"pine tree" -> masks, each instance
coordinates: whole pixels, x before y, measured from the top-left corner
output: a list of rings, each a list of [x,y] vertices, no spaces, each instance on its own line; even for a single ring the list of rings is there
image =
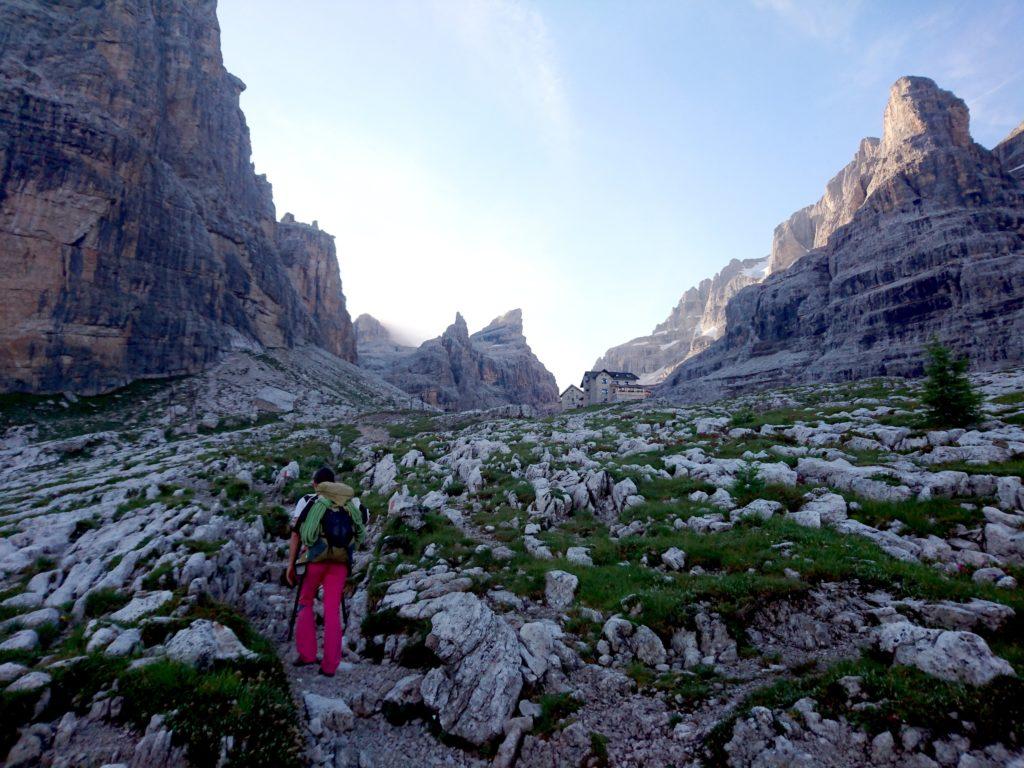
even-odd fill
[[[924,385],[922,401],[926,408],[929,424],[940,427],[965,427],[978,421],[981,416],[981,396],[974,390],[966,373],[969,363],[966,356],[954,360],[949,349],[934,339],[928,346],[930,361],[925,370],[928,377]]]

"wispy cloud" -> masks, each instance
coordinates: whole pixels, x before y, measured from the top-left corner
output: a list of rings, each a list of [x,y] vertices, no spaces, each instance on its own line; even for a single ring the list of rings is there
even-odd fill
[[[833,40],[847,35],[851,30],[860,12],[861,0],[753,0],[754,6],[762,10],[770,11],[803,34],[809,37],[822,40]]]
[[[878,32],[862,41],[859,55],[852,56],[846,79],[850,86],[874,91],[887,86],[901,75],[913,74],[931,77],[942,87],[951,90],[966,101],[971,110],[972,132],[983,143],[996,141],[1018,123],[1024,115],[1014,114],[1013,100],[1007,100],[1008,87],[1021,81],[1024,71],[1024,49],[1014,43],[1024,22],[1024,7],[1015,2],[992,2],[981,17],[971,12],[972,6],[951,6],[939,7],[899,27]]]
[[[495,80],[495,86],[501,88],[511,86],[533,108],[549,138],[563,148],[568,141],[572,130],[571,111],[553,40],[543,15],[537,10],[515,0],[434,0],[431,6],[434,16],[452,32],[455,38],[474,58],[482,74]]]

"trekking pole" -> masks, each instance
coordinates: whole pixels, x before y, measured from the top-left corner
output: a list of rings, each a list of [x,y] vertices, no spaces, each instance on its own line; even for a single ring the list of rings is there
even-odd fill
[[[297,581],[295,598],[288,628],[287,638],[288,642],[292,639],[302,587],[308,568],[304,568]]]

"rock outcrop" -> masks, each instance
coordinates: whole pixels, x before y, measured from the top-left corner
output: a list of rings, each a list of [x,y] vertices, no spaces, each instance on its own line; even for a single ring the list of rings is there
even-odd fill
[[[1005,161],[971,140],[965,103],[926,78],[903,77],[893,86],[885,114],[881,143],[861,145],[862,162],[849,172],[852,203],[863,186],[864,198],[848,223],[833,231],[827,241],[763,282],[740,291],[728,305],[726,335],[706,350],[680,365],[666,381],[665,394],[704,399],[723,393],[787,383],[850,379],[880,375],[916,375],[922,371],[925,345],[934,337],[969,357],[976,368],[994,368],[1022,361],[1024,350],[1024,186],[1006,172]]]
[[[1024,121],[1022,121],[993,151],[1003,164],[1004,171],[1020,179],[1024,179]]]
[[[767,273],[771,274],[786,269],[812,249],[824,246],[839,227],[849,222],[864,200],[878,154],[879,139],[870,137],[862,140],[857,152],[851,162],[827,183],[824,195],[817,202],[798,211],[775,228]]]
[[[352,322],[346,308],[333,236],[319,229],[316,220],[310,226],[296,221],[293,215],[288,212],[277,225],[276,240],[280,256],[292,284],[298,292],[301,302],[318,332],[321,345],[338,356],[350,361],[356,361],[356,339]]]
[[[384,327],[370,316],[361,316],[357,321],[357,335],[362,364],[402,390],[419,397],[426,403],[447,410],[485,409],[511,404],[542,406],[554,403],[558,400],[558,389],[554,378],[532,352],[523,334],[521,310],[515,309],[495,319],[483,329],[471,335],[461,314],[457,314],[455,321],[440,337],[428,340],[415,350],[395,343]]]
[[[94,3],[40,2],[8,3],[0,7],[0,28],[5,30],[0,66],[0,287],[6,299],[0,311],[0,390],[98,392],[138,379],[195,372],[236,348],[282,348],[309,341],[351,360],[355,352],[332,244],[326,235],[288,219],[277,224],[269,183],[252,168],[248,129],[238,103],[244,85],[223,68],[215,2],[112,0]]]
[[[385,371],[396,358],[414,351],[415,347],[404,345],[394,340],[389,330],[379,321],[371,315],[365,313],[357,317],[353,324],[358,358],[360,367],[379,373]]]
[[[750,259],[741,261],[734,259],[711,279],[706,279],[686,291],[667,319],[658,325],[649,336],[639,337],[621,345],[609,349],[594,364],[595,371],[604,368],[631,372],[641,377],[641,382],[647,384],[660,382],[682,361],[704,349],[723,334],[725,322],[725,308],[730,298],[742,288],[758,282],[764,278],[769,259]]]

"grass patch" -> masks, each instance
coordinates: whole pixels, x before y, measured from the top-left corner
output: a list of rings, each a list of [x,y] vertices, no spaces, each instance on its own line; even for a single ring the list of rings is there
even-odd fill
[[[1007,405],[1024,404],[1024,392],[1014,392],[991,398],[992,403]]]
[[[214,541],[198,539],[187,539],[182,542],[184,547],[191,553],[201,552],[208,555],[218,552],[226,543],[227,539],[219,539]]]
[[[689,671],[681,673],[677,672],[657,673],[639,662],[633,661],[625,672],[638,684],[638,688],[665,694],[673,698],[678,696],[687,702],[693,704],[709,697],[714,690],[714,683],[721,679],[712,667],[700,665]]]
[[[142,585],[143,589],[151,591],[160,589],[168,586],[172,586],[171,581],[173,566],[172,562],[165,562],[154,569],[142,579]]]
[[[964,509],[957,500],[940,498],[923,501],[887,502],[857,498],[860,510],[850,510],[850,516],[866,524],[883,528],[896,519],[901,521],[909,531],[919,536],[936,535],[941,537],[948,536],[956,525],[972,526],[983,522],[983,517],[978,509]]]
[[[982,464],[974,464],[966,462],[951,462],[932,465],[930,471],[952,470],[964,472],[968,474],[981,474],[1003,476],[1013,476],[1024,477],[1024,458],[1017,458],[1005,462]]]
[[[286,686],[264,673],[235,668],[225,668],[202,672],[186,665],[166,660],[161,661],[124,673],[119,682],[119,693],[124,699],[123,713],[138,728],[143,728],[153,714],[168,713],[168,724],[180,741],[186,746],[190,763],[201,767],[218,765],[222,738],[228,736],[234,741],[230,756],[231,764],[271,768],[302,765],[301,739],[296,720],[296,711]]]
[[[543,694],[537,702],[541,708],[541,714],[535,719],[533,733],[540,735],[548,734],[567,725],[564,721],[581,708],[582,703],[570,693]]]
[[[84,608],[84,615],[90,618],[99,617],[117,611],[131,600],[131,596],[112,588],[104,588],[88,593]]]

